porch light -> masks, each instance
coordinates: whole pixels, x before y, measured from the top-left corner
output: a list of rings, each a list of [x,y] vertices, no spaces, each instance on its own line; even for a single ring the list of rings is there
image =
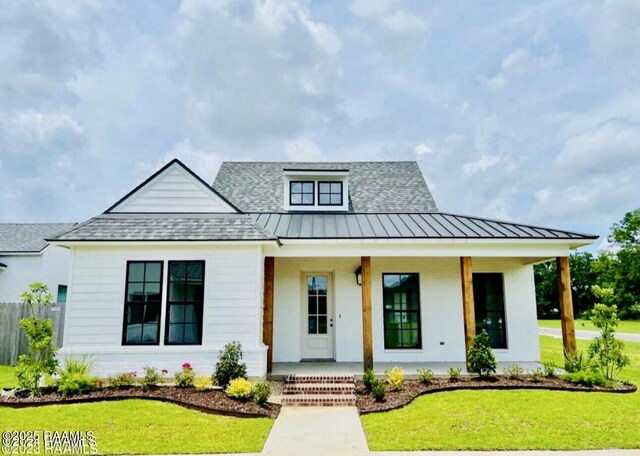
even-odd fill
[[[4,271],[5,269],[6,271],[7,265],[3,263],[0,263],[0,272]]]
[[[355,271],[356,283],[361,286],[362,284],[362,268],[360,265]]]

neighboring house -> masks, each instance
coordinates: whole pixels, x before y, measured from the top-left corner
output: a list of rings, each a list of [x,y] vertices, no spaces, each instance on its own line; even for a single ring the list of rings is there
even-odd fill
[[[66,301],[69,272],[69,263],[70,253],[68,249],[53,245],[44,240],[70,229],[75,225],[70,223],[0,223],[0,303],[10,303],[20,302],[20,294],[25,291],[31,282],[41,282],[47,285],[55,301],[62,303]]]
[[[228,341],[241,341],[250,376],[262,376],[272,369],[272,363],[296,363],[309,360],[359,362],[369,367],[374,362],[464,362],[468,345],[477,330],[487,329],[499,362],[538,362],[539,357],[533,263],[558,258],[562,305],[564,321],[572,322],[567,258],[571,249],[592,243],[596,237],[567,231],[439,212],[416,162],[286,163],[224,162],[212,187],[174,159],[103,213],[53,238],[52,243],[71,248],[72,270],[62,355],[92,355],[100,374],[138,370],[147,365],[176,370],[187,360],[200,372],[212,372],[220,350]],[[572,348],[571,325],[565,324],[565,346]]]

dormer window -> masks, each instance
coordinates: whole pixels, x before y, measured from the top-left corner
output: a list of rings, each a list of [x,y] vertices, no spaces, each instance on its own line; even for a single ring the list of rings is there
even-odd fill
[[[342,182],[318,182],[318,204],[321,206],[342,206],[343,191],[343,187]]]
[[[314,189],[315,185],[315,181],[290,181],[290,190],[289,194],[290,200],[289,204],[293,206],[313,206],[315,203],[315,194]]]

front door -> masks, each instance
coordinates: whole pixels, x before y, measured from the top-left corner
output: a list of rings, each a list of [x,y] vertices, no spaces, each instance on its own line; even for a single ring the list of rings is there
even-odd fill
[[[304,314],[303,333],[303,347],[302,351],[303,359],[308,360],[320,359],[325,360],[334,360],[333,305],[330,274],[308,274],[305,278],[305,297],[303,303]]]

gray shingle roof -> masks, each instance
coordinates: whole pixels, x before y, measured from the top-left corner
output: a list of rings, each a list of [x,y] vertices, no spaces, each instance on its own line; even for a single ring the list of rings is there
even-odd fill
[[[39,252],[45,248],[48,244],[45,240],[61,232],[69,229],[75,225],[72,223],[2,223],[0,226],[0,254],[5,253],[28,253]]]
[[[595,236],[567,231],[508,222],[442,213],[331,214],[303,213],[286,214],[278,213],[252,214],[253,219],[268,232],[282,239],[355,239],[400,238],[511,239],[543,239],[582,240],[595,239]]]
[[[244,212],[283,212],[284,188],[284,169],[327,170],[349,170],[349,189],[352,212],[364,213],[371,212],[429,212],[438,210],[434,200],[426,184],[417,162],[334,162],[330,163],[276,162],[223,162],[213,184],[216,190]]]
[[[254,224],[248,215],[232,214],[101,214],[50,240],[57,241],[210,241],[241,240],[265,240],[274,239]]]

